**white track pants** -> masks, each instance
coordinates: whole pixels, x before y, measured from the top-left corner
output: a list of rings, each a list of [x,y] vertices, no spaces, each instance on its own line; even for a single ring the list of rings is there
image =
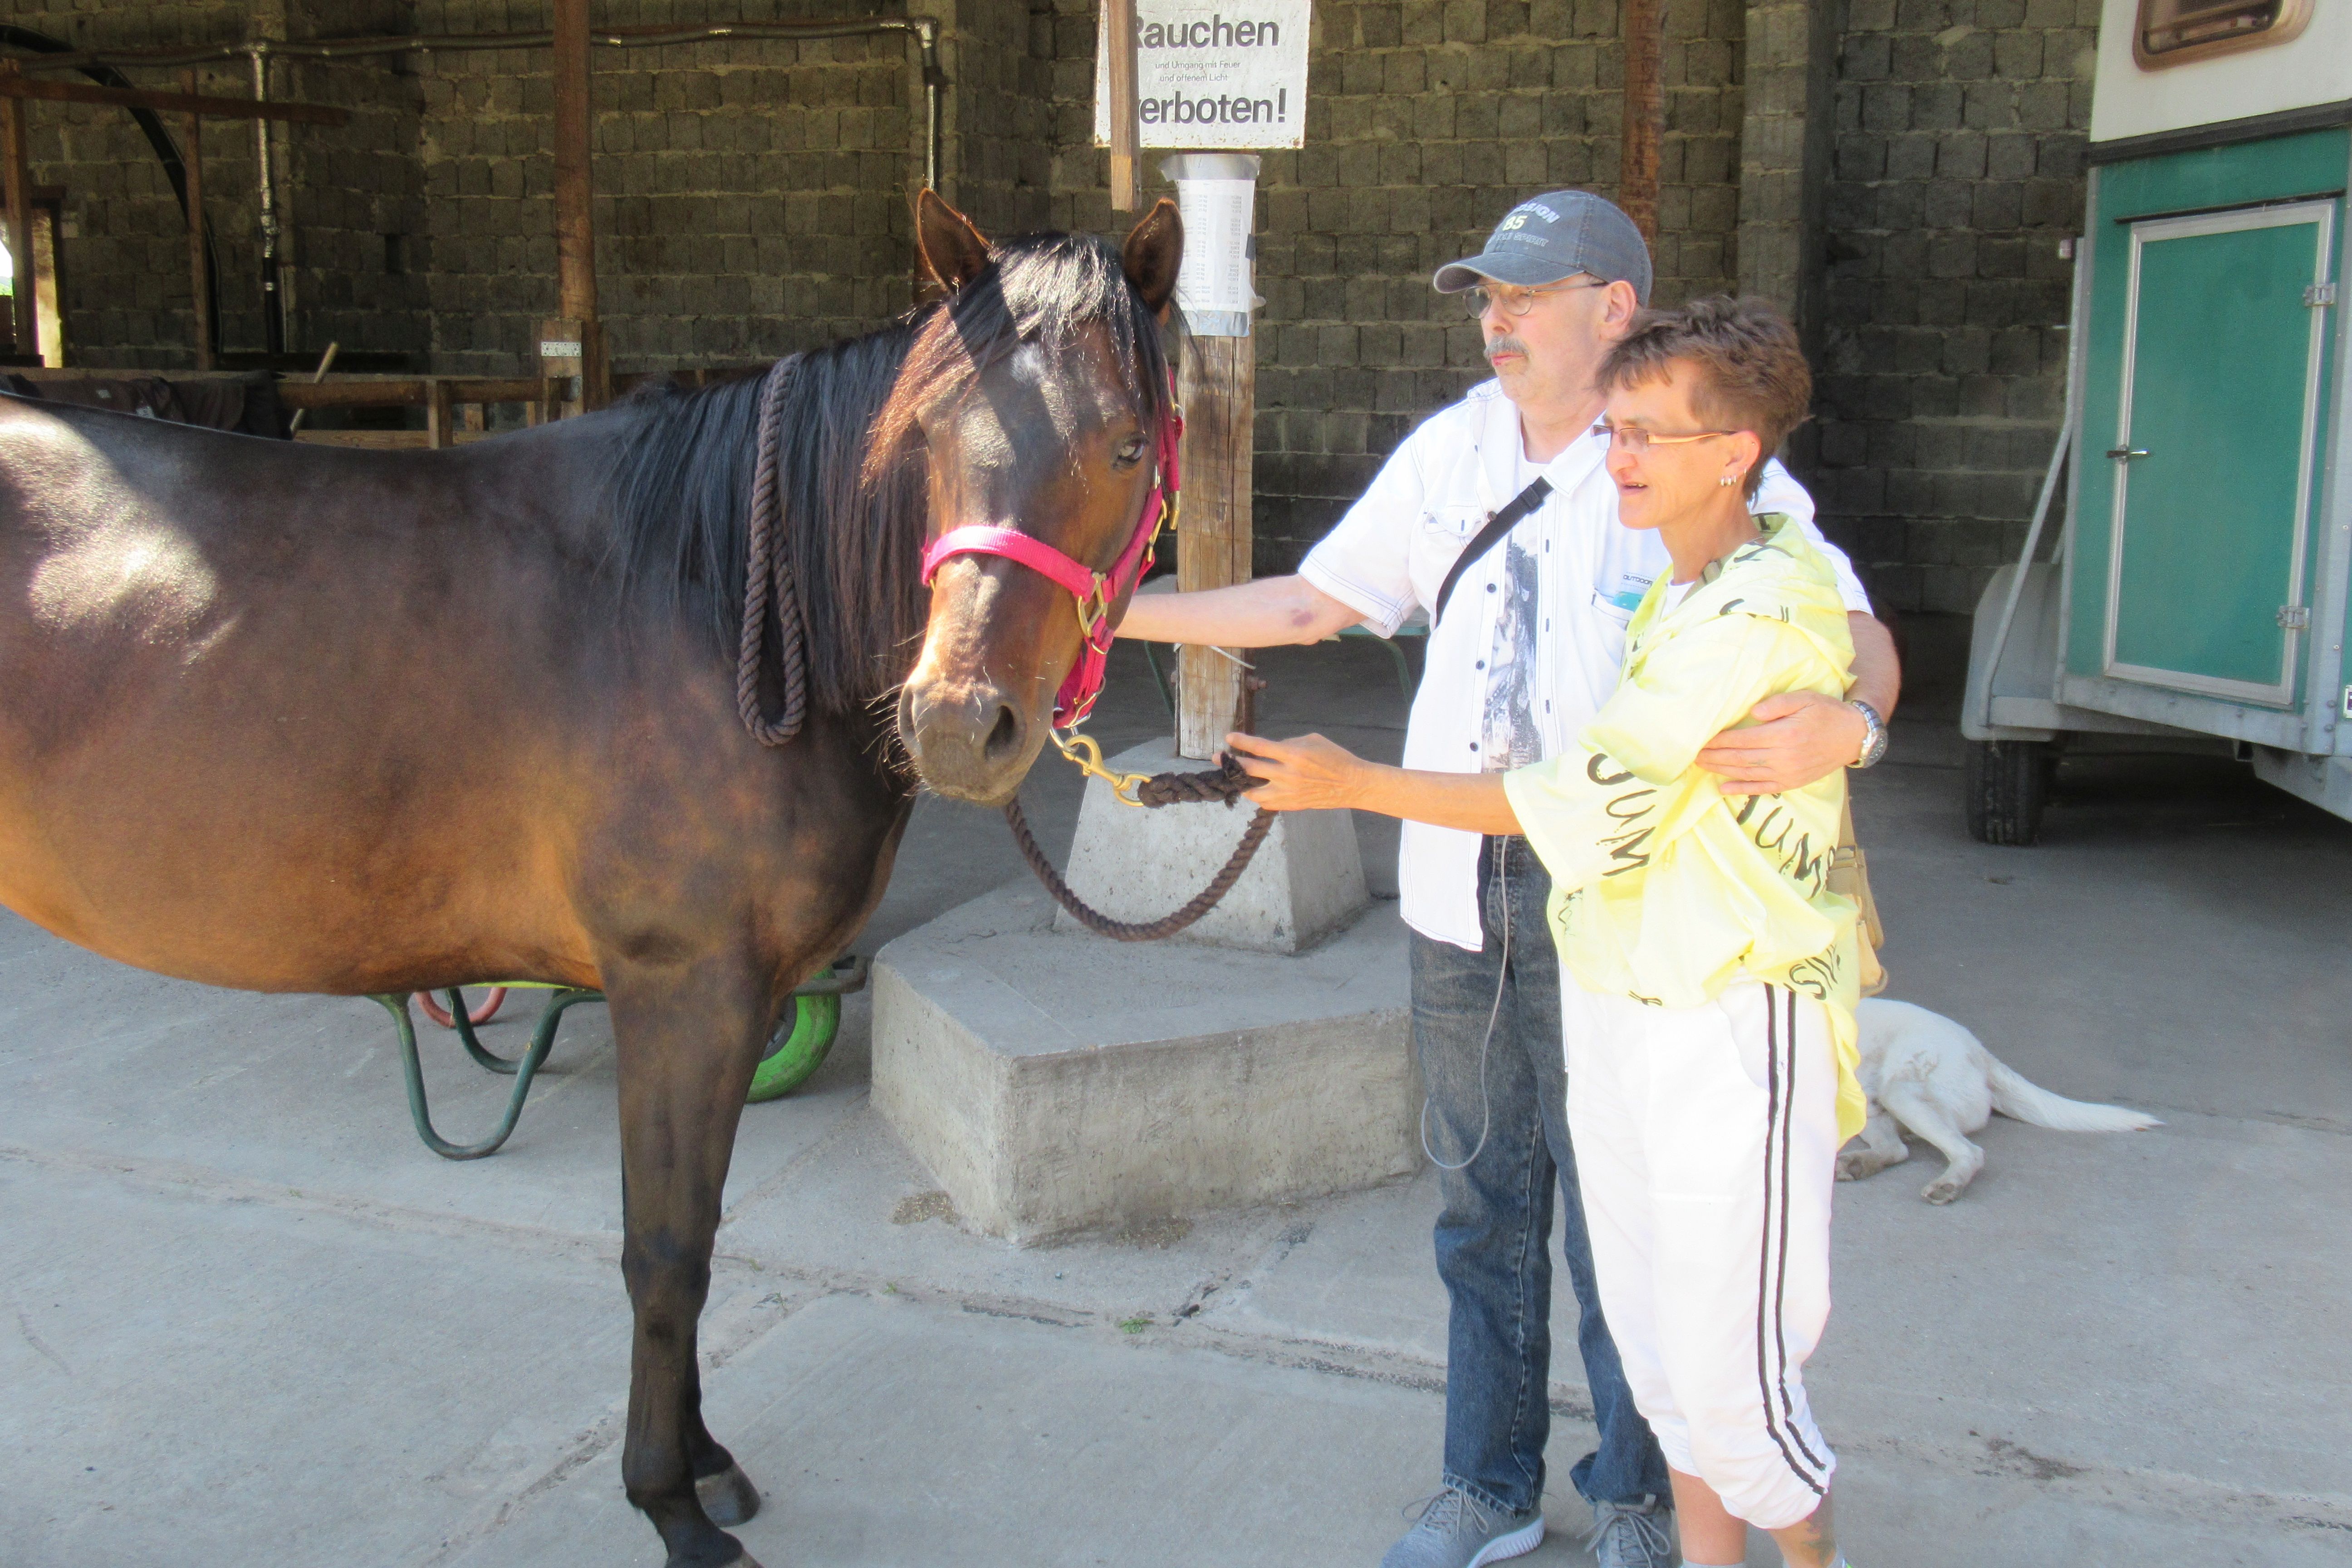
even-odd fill
[[[1732,1514],[1762,1530],[1783,1529],[1810,1516],[1825,1495],[1835,1462],[1811,1415],[1800,1373],[1829,1316],[1829,1234],[1836,1149],[1835,1068],[1826,1016],[1820,1005],[1786,988],[1740,981],[1706,1007],[1671,1010],[1562,986],[1570,1130],[1577,1154],[1601,1301],[1638,1407],[1650,1423],[1671,1467],[1707,1481]]]

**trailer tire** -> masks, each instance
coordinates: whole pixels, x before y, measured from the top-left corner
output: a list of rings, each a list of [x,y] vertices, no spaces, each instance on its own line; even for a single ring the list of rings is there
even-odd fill
[[[1984,844],[2019,847],[2031,846],[2036,841],[2046,802],[2053,756],[2046,742],[1969,742],[1965,770],[1967,824],[1971,837]]]

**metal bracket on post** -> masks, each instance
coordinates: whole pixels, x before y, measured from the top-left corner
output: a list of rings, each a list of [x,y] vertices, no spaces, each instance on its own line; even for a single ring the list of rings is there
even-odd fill
[[[542,321],[538,324],[536,347],[542,378],[562,384],[564,411],[577,413],[584,407],[585,323],[575,319],[556,318]]]

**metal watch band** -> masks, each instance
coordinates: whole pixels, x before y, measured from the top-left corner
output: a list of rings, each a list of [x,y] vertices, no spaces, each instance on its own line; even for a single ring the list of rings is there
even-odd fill
[[[1888,744],[1888,732],[1882,716],[1867,702],[1858,700],[1849,700],[1846,705],[1861,714],[1866,725],[1865,738],[1859,757],[1848,766],[1854,769],[1866,769],[1875,764],[1883,758]]]

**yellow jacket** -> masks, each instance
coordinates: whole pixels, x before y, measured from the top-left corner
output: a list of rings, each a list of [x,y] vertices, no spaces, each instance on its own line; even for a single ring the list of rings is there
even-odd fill
[[[1765,535],[1713,565],[1675,607],[1666,611],[1667,576],[1662,573],[1632,618],[1621,685],[1566,753],[1505,775],[1506,791],[1526,835],[1554,879],[1549,914],[1563,963],[1584,988],[1677,1008],[1700,1006],[1741,975],[1795,989],[1826,1005],[1840,1066],[1840,1135],[1853,1136],[1865,1121],[1853,1021],[1858,979],[1855,906],[1827,886],[1846,795],[1843,770],[1801,789],[1770,796],[1727,797],[1694,758],[1717,731],[1744,723],[1751,708],[1768,695],[1811,690],[1842,698],[1851,683],[1848,617],[1830,566],[1783,515],[1758,518]]]

